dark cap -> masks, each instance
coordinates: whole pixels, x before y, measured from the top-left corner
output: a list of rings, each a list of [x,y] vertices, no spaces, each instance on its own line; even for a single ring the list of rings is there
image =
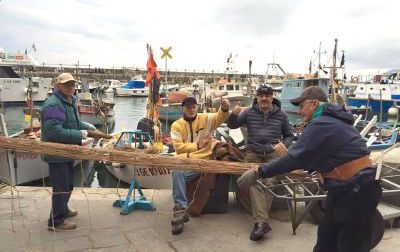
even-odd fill
[[[183,107],[189,104],[197,104],[197,100],[193,97],[186,97],[182,102],[182,107]]]
[[[257,90],[257,96],[265,94],[263,95],[273,95],[273,91],[272,87],[263,85],[264,86],[260,86]]]
[[[303,90],[300,96],[289,101],[295,106],[299,106],[299,103],[307,99],[313,100],[317,100],[323,102],[327,102],[327,95],[322,88],[321,88],[317,86],[312,86]]]

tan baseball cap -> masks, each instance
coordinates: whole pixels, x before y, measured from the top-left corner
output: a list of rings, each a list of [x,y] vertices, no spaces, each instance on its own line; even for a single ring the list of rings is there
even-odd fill
[[[57,84],[62,84],[72,81],[77,82],[77,80],[69,73],[63,73],[61,74],[57,77],[56,85]]]
[[[322,102],[326,102],[328,101],[327,97],[328,99],[327,95],[323,89],[317,86],[312,86],[304,89],[299,97],[290,100],[290,102],[295,106],[299,106],[299,104],[303,101],[307,99],[313,100],[317,100]]]

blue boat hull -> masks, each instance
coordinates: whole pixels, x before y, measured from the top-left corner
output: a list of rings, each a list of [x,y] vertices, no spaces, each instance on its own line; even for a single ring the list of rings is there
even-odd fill
[[[380,113],[381,109],[381,105],[382,107],[382,111],[383,113],[387,113],[388,111],[392,106],[395,101],[398,106],[400,101],[388,100],[383,100],[382,102],[379,100],[371,99],[368,103],[368,99],[364,99],[352,97],[348,97],[347,100],[347,105],[351,107],[354,107],[358,108],[362,106],[368,107],[366,106],[370,106],[374,114],[375,113]]]

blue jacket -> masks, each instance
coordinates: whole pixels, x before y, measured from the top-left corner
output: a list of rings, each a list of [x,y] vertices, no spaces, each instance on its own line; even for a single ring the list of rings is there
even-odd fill
[[[321,115],[311,120],[306,127],[296,143],[292,145],[288,152],[288,154],[280,158],[264,164],[260,168],[260,177],[271,177],[298,169],[302,168],[307,171],[311,172],[315,171],[323,173],[329,172],[338,166],[345,163],[359,158],[369,154],[370,152],[367,147],[365,142],[360,135],[358,131],[353,125],[353,116],[342,108],[336,105],[329,104],[325,104]],[[326,180],[326,186],[327,190],[331,185],[336,186],[347,185],[349,181]]]
[[[72,103],[68,102],[66,97],[58,90],[56,89],[51,97],[50,97],[43,103],[41,111],[41,130],[42,134],[41,141],[46,142],[81,145],[82,141],[82,136],[81,129],[87,129],[94,130],[91,126],[80,121],[79,115],[77,109],[77,99],[74,95],[72,98]],[[45,162],[64,162],[74,160],[68,158],[45,155],[43,157]]]
[[[281,110],[279,100],[275,99],[274,98],[272,111],[266,116],[259,108],[255,99],[252,107],[242,112],[238,115],[231,114],[228,119],[227,123],[228,127],[234,129],[240,127],[245,124],[247,125],[247,130],[248,136],[246,149],[258,154],[267,154],[275,150],[271,146],[277,144],[280,140],[284,143],[286,147],[290,146],[294,139],[293,131],[287,117],[286,113]]]

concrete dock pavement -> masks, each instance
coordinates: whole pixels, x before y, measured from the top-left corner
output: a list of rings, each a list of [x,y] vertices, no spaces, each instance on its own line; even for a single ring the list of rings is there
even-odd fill
[[[252,216],[234,206],[232,194],[230,198],[230,208],[228,213],[220,215],[214,214],[206,214],[195,218],[191,218],[189,223],[185,224],[184,232],[179,235],[171,235],[170,220],[172,205],[171,190],[144,190],[145,195],[152,199],[158,209],[153,212],[135,211],[127,215],[120,215],[120,209],[112,207],[112,203],[120,196],[127,194],[127,189],[76,188],[71,196],[70,205],[78,210],[78,215],[70,220],[78,223],[78,229],[70,231],[56,232],[47,231],[47,219],[49,215],[50,207],[51,188],[35,187],[14,187],[11,193],[10,186],[0,189],[0,251],[174,251],[281,251],[311,251],[316,241],[317,226],[306,219],[297,230],[297,235],[293,235],[287,211],[272,212],[270,224],[273,231],[267,235],[265,239],[259,242],[249,241],[249,235],[253,226]],[[373,252],[396,251],[400,246],[400,229],[387,229],[382,241]]]

